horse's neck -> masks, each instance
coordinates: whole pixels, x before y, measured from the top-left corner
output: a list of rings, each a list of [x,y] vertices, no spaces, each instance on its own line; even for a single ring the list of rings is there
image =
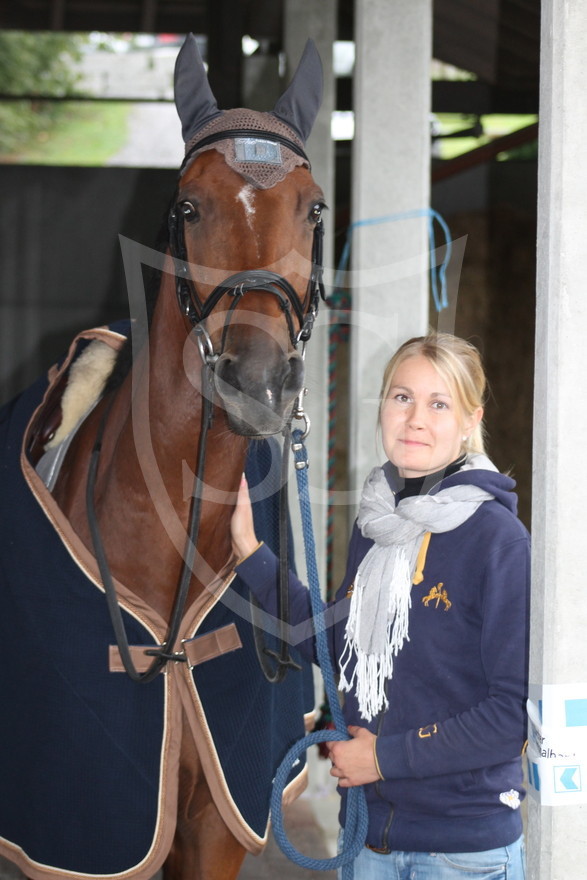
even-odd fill
[[[186,531],[195,483],[198,456],[202,442],[202,420],[203,400],[200,392],[203,368],[197,347],[186,339],[186,330],[173,299],[167,296],[159,315],[156,310],[148,348],[143,353],[132,376],[131,411],[125,425],[124,458],[115,469],[117,486],[111,491],[117,496],[117,507],[130,495],[135,497],[141,525],[138,551],[151,557],[145,572],[158,572],[157,592],[164,590],[175,592],[186,540]],[[228,561],[231,553],[230,518],[244,464],[247,442],[229,432],[223,411],[215,407],[213,421],[206,439],[206,462],[203,480],[203,501],[195,571],[197,580],[205,585]],[[145,515],[149,521],[148,530],[141,526]],[[147,547],[155,536],[155,546]],[[141,487],[137,498],[137,484]]]
[[[185,355],[186,333],[182,323],[165,320],[165,307],[155,316],[148,344],[138,356],[130,374],[116,394],[106,421],[95,494],[99,525],[112,574],[167,618],[180,576],[201,437],[202,399],[199,390],[201,363],[196,360],[197,348]],[[229,432],[223,412],[216,407],[207,440],[202,513],[190,600],[228,563],[231,554],[230,519],[246,457],[247,441]],[[77,519],[83,539],[89,541],[80,485],[85,483],[81,476],[100,414],[97,412],[78,448],[70,469],[71,522]]]

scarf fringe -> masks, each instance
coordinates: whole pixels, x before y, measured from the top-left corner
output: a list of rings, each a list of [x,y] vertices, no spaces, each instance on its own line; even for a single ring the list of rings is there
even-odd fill
[[[340,660],[340,689],[347,692],[355,690],[361,717],[369,721],[383,709],[387,709],[389,705],[386,694],[386,683],[393,675],[393,659],[409,639],[408,632],[409,611],[411,607],[411,574],[407,558],[403,552],[397,557],[391,582],[388,586],[386,644],[383,652],[370,652],[360,644],[360,627],[365,589],[358,572],[345,631],[345,645]],[[354,656],[356,661],[349,679],[347,671]]]

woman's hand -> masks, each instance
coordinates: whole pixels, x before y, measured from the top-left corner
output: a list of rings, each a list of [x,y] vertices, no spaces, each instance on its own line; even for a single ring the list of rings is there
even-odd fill
[[[259,543],[255,533],[252,510],[247,481],[243,473],[239,488],[236,506],[231,521],[231,534],[233,551],[238,560],[251,554],[258,547]]]
[[[330,741],[326,744],[329,749],[329,756],[332,762],[331,775],[338,778],[338,785],[343,788],[366,784],[380,780],[380,776],[375,759],[375,748],[376,736],[367,729],[356,726],[349,726],[348,731],[352,738],[345,741]]]

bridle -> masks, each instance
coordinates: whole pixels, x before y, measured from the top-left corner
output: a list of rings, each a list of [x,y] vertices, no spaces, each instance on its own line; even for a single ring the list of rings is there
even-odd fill
[[[265,270],[247,270],[233,274],[218,285],[204,301],[198,296],[195,284],[190,276],[185,239],[184,220],[179,201],[175,201],[168,214],[169,245],[170,253],[173,259],[176,278],[176,292],[180,310],[194,328],[199,328],[198,335],[202,340],[201,355],[214,363],[221,354],[214,351],[204,324],[206,319],[225,295],[234,298],[228,310],[221,342],[221,352],[224,347],[229,323],[236,307],[244,295],[251,290],[271,293],[277,298],[286,319],[291,343],[295,349],[300,342],[307,342],[311,336],[320,298],[324,299],[323,270],[323,239],[324,231],[321,218],[314,227],[311,261],[312,267],[303,304],[289,281],[277,273]],[[275,140],[309,162],[303,149],[294,141],[277,134],[250,129],[231,129],[210,135],[196,142],[187,154],[180,170],[180,176],[193,157],[194,153],[215,142],[236,137],[264,137],[268,140]],[[292,312],[301,328],[296,332]]]
[[[278,274],[264,270],[247,270],[233,274],[220,283],[204,301],[199,297],[193,280],[190,276],[183,217],[177,195],[168,215],[169,250],[174,262],[177,301],[182,314],[193,328],[202,360],[202,424],[187,535],[181,572],[165,643],[157,648],[146,648],[144,653],[154,658],[145,672],[139,672],[134,664],[115,588],[102,542],[94,504],[94,490],[105,426],[113,402],[112,398],[101,419],[91,456],[86,489],[86,506],[89,527],[121,659],[125,670],[132,680],[146,684],[163,671],[168,662],[187,662],[185,651],[174,651],[187,600],[201,517],[203,483],[208,431],[212,424],[214,393],[213,370],[224,349],[229,326],[237,305],[249,291],[266,292],[277,298],[286,320],[292,347],[305,346],[311,335],[320,299],[325,299],[323,279],[323,225],[321,219],[316,222],[313,235],[311,262],[312,268],[303,305],[289,280]],[[287,481],[291,426],[291,416],[284,430],[279,506],[279,572],[278,615],[280,622],[279,651],[271,651],[264,647],[259,627],[252,612],[252,622],[257,652],[265,677],[272,682],[281,682],[288,668],[298,668],[290,656],[286,635],[288,623],[287,507]],[[232,129],[215,133],[197,141],[186,155],[179,172],[180,177],[196,151],[217,141],[238,137],[261,137],[278,142],[309,162],[303,149],[294,141],[272,132],[246,129]],[[215,351],[205,325],[206,320],[224,296],[232,297],[225,321],[219,351]],[[275,670],[269,666],[267,655],[275,661]],[[296,332],[292,311],[300,327]]]

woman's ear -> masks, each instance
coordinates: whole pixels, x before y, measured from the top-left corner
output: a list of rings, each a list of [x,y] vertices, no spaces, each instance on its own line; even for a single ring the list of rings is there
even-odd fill
[[[464,429],[464,435],[463,440],[468,438],[470,436],[481,421],[483,417],[484,411],[483,407],[477,407],[469,416],[465,418],[463,427]]]

